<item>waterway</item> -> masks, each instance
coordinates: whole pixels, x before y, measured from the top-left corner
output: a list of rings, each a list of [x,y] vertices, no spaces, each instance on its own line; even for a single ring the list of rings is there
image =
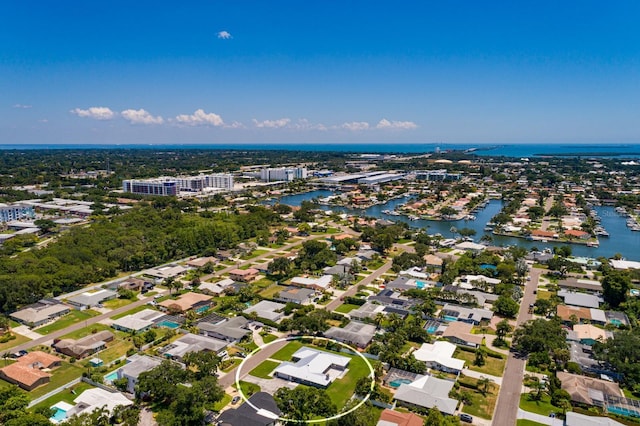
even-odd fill
[[[446,238],[452,238],[456,235],[451,231],[452,226],[458,229],[467,228],[476,230],[475,241],[479,241],[484,234],[490,234],[493,240],[492,245],[504,246],[515,245],[524,247],[529,250],[535,247],[541,250],[545,248],[566,245],[561,243],[534,241],[518,238],[493,235],[483,230],[487,224],[502,208],[502,200],[490,200],[486,207],[474,213],[475,220],[442,221],[426,220],[419,220],[411,221],[405,216],[396,216],[385,214],[383,210],[393,210],[397,206],[407,202],[408,198],[400,198],[391,200],[383,204],[373,206],[366,209],[354,209],[338,206],[319,206],[324,210],[330,210],[357,215],[405,222],[414,228],[426,229],[429,234],[440,234]],[[640,232],[631,231],[626,225],[626,217],[620,216],[613,207],[605,206],[593,207],[601,218],[601,224],[611,237],[599,237],[600,247],[589,247],[579,244],[571,244],[573,256],[582,256],[595,258],[601,256],[609,258],[620,252],[628,260],[640,260]],[[328,190],[317,190],[306,193],[284,196],[278,200],[282,203],[298,207],[303,201],[337,194]]]

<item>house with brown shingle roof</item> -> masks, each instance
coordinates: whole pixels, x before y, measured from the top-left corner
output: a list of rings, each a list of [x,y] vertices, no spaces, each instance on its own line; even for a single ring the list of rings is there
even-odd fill
[[[241,269],[236,269],[229,271],[229,277],[235,281],[246,282],[252,282],[256,278],[259,273],[258,269],[253,268],[249,268],[245,270]]]
[[[18,385],[22,389],[29,391],[49,382],[51,375],[48,371],[43,371],[60,365],[61,359],[55,356],[39,351],[35,351],[24,356],[15,363],[0,369],[0,377],[10,383]]]
[[[180,296],[176,300],[171,299],[165,300],[159,303],[158,305],[168,310],[178,312],[185,312],[192,309],[204,306],[208,306],[212,297],[207,295],[192,292],[188,292]]]
[[[568,392],[573,402],[593,406],[603,406],[606,400],[606,396],[625,397],[620,388],[616,383],[603,380],[564,372],[557,372],[556,374],[561,383],[562,389]]]
[[[93,354],[106,348],[106,343],[112,341],[114,338],[114,334],[106,330],[104,330],[99,332],[89,335],[77,340],[71,339],[54,340],[52,347],[58,352],[74,358],[80,359],[92,354]]]

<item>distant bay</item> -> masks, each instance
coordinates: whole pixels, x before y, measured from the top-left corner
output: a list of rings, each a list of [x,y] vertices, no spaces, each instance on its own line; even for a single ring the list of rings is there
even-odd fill
[[[583,144],[570,143],[544,144],[540,143],[522,144],[456,144],[434,143],[390,143],[245,143],[183,144],[10,144],[0,145],[0,150],[132,150],[140,149],[157,150],[183,150],[187,149],[206,150],[279,150],[331,152],[378,153],[398,153],[415,154],[454,151],[465,151],[471,154],[486,157],[500,157],[521,158],[553,156],[562,157],[588,157],[640,159],[640,144],[605,143]]]

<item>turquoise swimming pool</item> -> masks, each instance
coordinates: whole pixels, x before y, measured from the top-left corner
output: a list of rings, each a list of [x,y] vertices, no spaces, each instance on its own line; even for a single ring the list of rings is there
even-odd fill
[[[428,334],[432,334],[436,332],[437,331],[439,327],[437,326],[429,326],[426,330]]]
[[[50,419],[57,423],[66,420],[66,410],[64,410],[58,407],[56,407],[56,411]]]
[[[419,289],[423,289],[425,285],[426,284],[422,281],[420,281],[416,280],[416,287]]]
[[[166,320],[159,322],[157,325],[160,327],[164,327],[172,329],[175,329],[179,327],[180,325],[181,324],[171,321]]]
[[[412,383],[412,381],[408,379],[396,379],[394,380],[389,382],[389,385],[394,388],[396,388],[400,386],[402,384],[408,384]]]
[[[113,381],[118,379],[117,371],[114,371],[104,376],[105,381],[113,382]]]
[[[443,318],[444,318],[444,320],[451,322],[457,321],[457,317],[445,315]]]
[[[203,307],[196,308],[195,311],[199,314],[200,314],[209,310],[211,308],[208,306],[201,306]]]

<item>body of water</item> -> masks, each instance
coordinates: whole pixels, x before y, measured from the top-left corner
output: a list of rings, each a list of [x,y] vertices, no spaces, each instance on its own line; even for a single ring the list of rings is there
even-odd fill
[[[540,144],[536,143],[526,144],[472,144],[418,143],[399,143],[390,142],[386,143],[231,143],[209,144],[40,144],[0,145],[0,150],[35,150],[39,149],[50,150],[89,150],[94,149],[107,150],[130,149],[173,150],[193,149],[208,150],[278,150],[332,152],[379,153],[408,153],[413,154],[441,152],[452,150],[460,151],[471,150],[475,155],[484,156],[500,156],[520,158],[543,155],[554,156],[575,156],[625,158],[640,158],[640,144],[601,143],[587,144],[556,143]]]
[[[390,200],[386,203],[370,207],[366,209],[351,209],[339,206],[319,206],[324,210],[330,210],[352,214],[363,217],[372,217],[405,222],[415,228],[426,229],[430,235],[439,233],[446,238],[452,238],[457,235],[450,231],[453,226],[458,229],[467,228],[473,229],[477,232],[473,240],[478,241],[485,234],[490,234],[493,240],[492,245],[504,246],[515,245],[524,247],[529,250],[535,247],[539,249],[558,247],[567,244],[535,241],[518,238],[499,236],[483,231],[487,224],[502,208],[502,200],[490,200],[486,207],[475,213],[476,219],[472,220],[445,221],[419,220],[411,221],[405,216],[395,216],[384,214],[382,210],[392,210],[397,206],[407,202],[406,198]],[[603,206],[594,207],[601,218],[601,225],[610,233],[610,237],[599,237],[600,247],[589,247],[579,244],[570,244],[573,255],[596,258],[601,256],[609,258],[620,252],[628,260],[640,260],[640,232],[631,231],[626,225],[626,217],[620,216],[613,207]],[[303,201],[318,197],[321,198],[337,194],[328,190],[318,190],[306,193],[284,196],[278,200],[282,203],[298,207]]]

